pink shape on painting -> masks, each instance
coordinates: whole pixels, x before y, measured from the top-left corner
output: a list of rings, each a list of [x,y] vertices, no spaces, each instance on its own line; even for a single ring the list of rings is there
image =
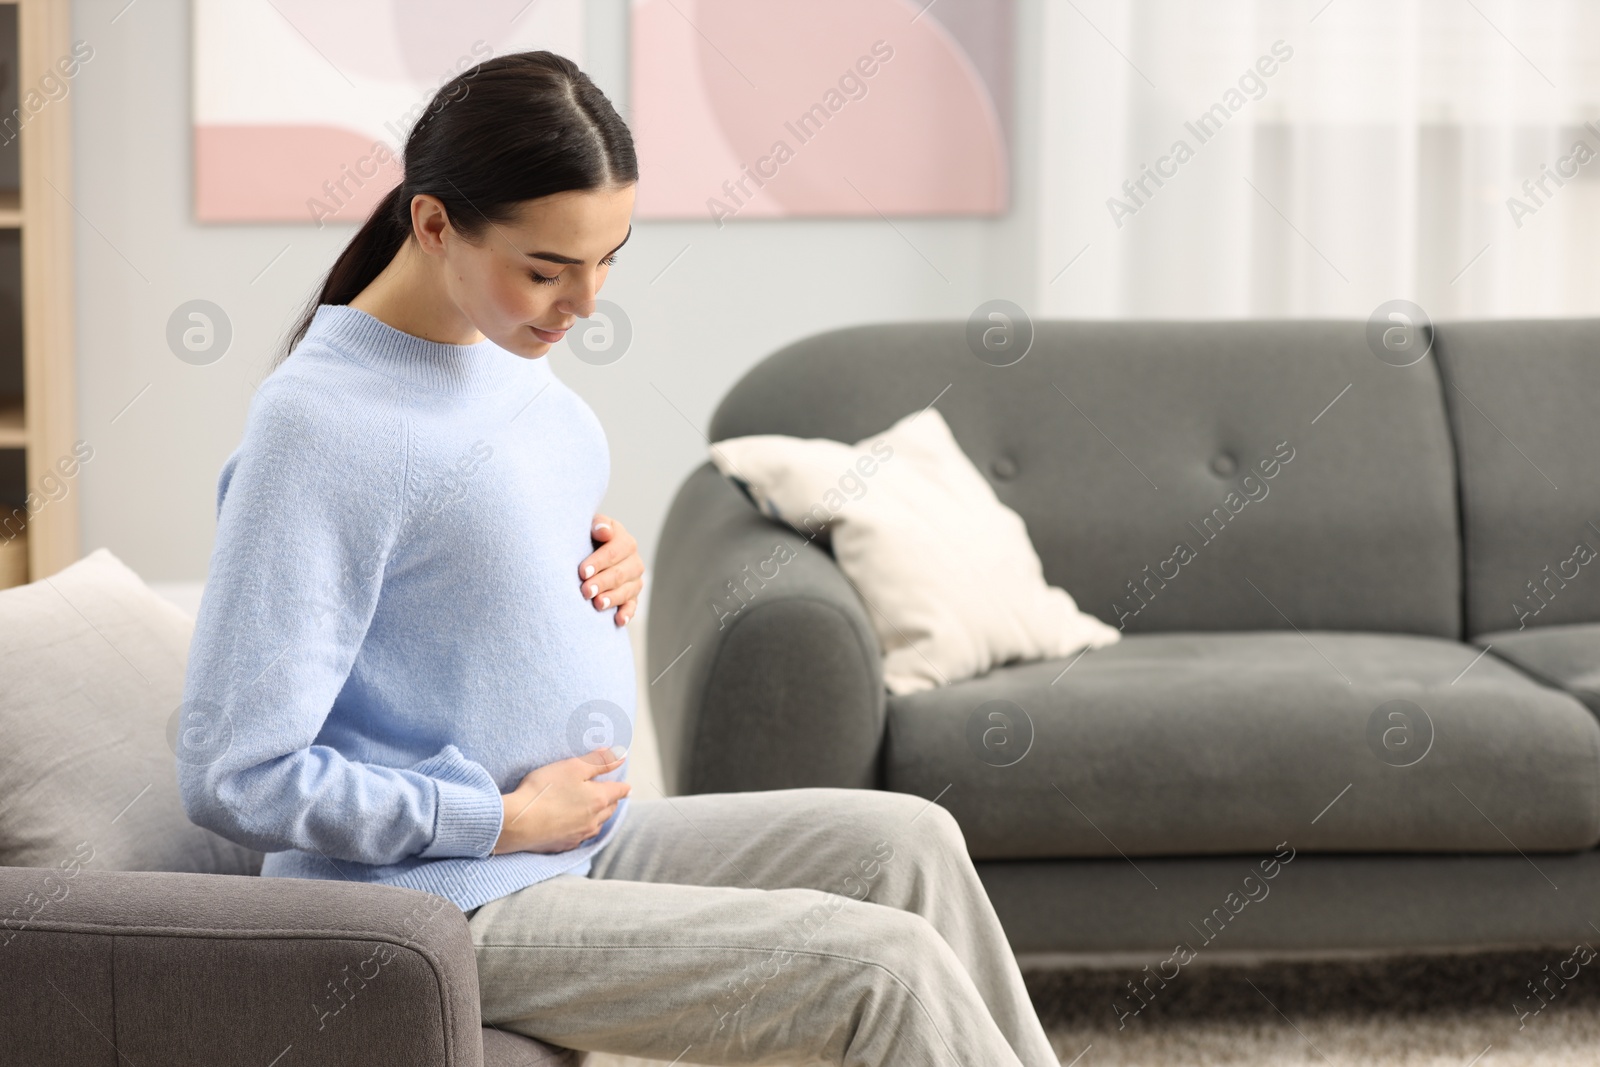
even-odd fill
[[[739,176],[740,162],[715,115],[694,62],[698,40],[694,28],[668,3],[652,2],[635,7],[633,18],[630,80],[634,102],[629,123],[638,156],[640,177],[635,204],[636,217],[706,217],[705,200],[727,176]],[[743,211],[750,216],[770,216],[782,213],[770,198],[758,198]]]
[[[518,33],[513,20],[529,6],[529,0],[473,0],[470,4],[445,0],[273,0],[278,13],[330,63],[347,76],[427,82],[432,90],[445,75],[461,71],[499,51],[500,44]],[[488,48],[475,53],[472,46],[481,39]],[[393,36],[378,29],[392,27]]]
[[[1007,147],[987,87],[956,41],[932,18],[912,20],[917,10],[903,0],[816,0],[793,12],[736,0],[674,0],[677,9],[661,0],[643,0],[634,12],[634,75],[634,124],[642,166],[637,211],[641,217],[717,217],[714,200],[741,217],[785,215],[990,214],[1004,210],[1007,197]],[[772,150],[781,141],[793,155],[781,163]],[[712,39],[680,26],[688,18]],[[760,187],[745,168],[762,173]]]
[[[345,128],[318,125],[199,125],[195,127],[196,220],[203,222],[270,221],[362,223],[381,198],[403,178],[403,167],[384,144]]]

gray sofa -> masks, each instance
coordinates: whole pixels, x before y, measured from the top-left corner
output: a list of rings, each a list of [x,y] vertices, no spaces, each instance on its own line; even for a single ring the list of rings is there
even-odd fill
[[[650,698],[670,787],[679,794],[821,785],[898,790],[936,799],[953,813],[1018,953],[1262,952],[1567,945],[1596,936],[1587,903],[1600,887],[1600,560],[1600,320],[1448,322],[1435,327],[1431,352],[1407,367],[1377,357],[1361,321],[1039,322],[1026,358],[1002,368],[976,358],[961,321],[877,324],[834,330],[791,343],[750,370],[714,411],[710,440],[767,432],[857,442],[933,401],[1000,499],[1023,516],[1049,580],[1124,634],[1117,644],[1065,660],[1006,664],[981,677],[906,696],[887,695],[868,611],[821,544],[765,517],[708,462],[681,485],[657,544],[648,630]],[[1005,722],[1013,758],[996,759],[974,723]],[[776,572],[758,567],[782,541],[797,555]]]

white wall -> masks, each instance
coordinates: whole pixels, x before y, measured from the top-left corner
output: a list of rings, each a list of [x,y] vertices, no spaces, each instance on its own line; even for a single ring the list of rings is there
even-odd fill
[[[746,369],[788,341],[867,320],[965,319],[980,302],[1004,296],[1039,316],[1222,317],[1301,315],[1363,318],[1383,299],[1418,299],[1437,317],[1600,314],[1600,270],[1585,241],[1600,215],[1600,165],[1592,165],[1525,225],[1512,223],[1506,204],[1522,183],[1600,120],[1600,63],[1588,50],[1600,13],[1585,7],[1491,4],[1488,12],[1446,0],[1350,0],[1312,7],[1267,0],[1076,0],[1018,0],[1012,211],[999,219],[677,222],[639,222],[602,295],[626,308],[636,329],[632,350],[610,367],[587,366],[557,347],[554,369],[594,406],[611,439],[613,479],[606,506],[638,535],[648,561],[673,492],[706,453],[705,428],[716,403]],[[189,5],[177,0],[74,0],[75,34],[96,50],[73,83],[80,432],[97,450],[81,475],[84,551],[106,545],[152,582],[203,579],[213,538],[215,474],[238,439],[251,393],[298,308],[354,229],[297,225],[196,225],[191,219]],[[1158,197],[1118,228],[1106,204],[1277,37],[1292,41],[1296,58]],[[232,351],[209,367],[182,364],[165,347],[164,324],[176,305],[200,297],[223,306],[236,329]],[[588,72],[627,115],[627,0],[588,0]]]
[[[74,0],[74,37],[90,41],[96,52],[73,83],[80,433],[96,448],[81,480],[84,552],[106,546],[150,582],[203,580],[213,538],[216,475],[239,437],[249,401],[293,315],[354,229],[297,225],[199,225],[192,220],[189,5],[177,0]],[[975,306],[1000,294],[1029,307],[1037,275],[1036,99],[1040,73],[1038,0],[1021,0],[1013,212],[1004,218],[807,221],[647,222],[638,224],[602,295],[627,309],[636,333],[626,357],[607,367],[585,366],[561,348],[552,353],[555,371],[594,407],[612,442],[613,478],[605,507],[635,531],[649,561],[660,524],[678,484],[706,455],[705,427],[718,400],[744,371],[779,346],[814,332],[867,321],[966,317]],[[178,304],[199,297],[223,306],[236,330],[231,350],[215,364],[197,368],[175,359],[163,340],[167,317]],[[626,115],[626,0],[590,0],[588,72]]]

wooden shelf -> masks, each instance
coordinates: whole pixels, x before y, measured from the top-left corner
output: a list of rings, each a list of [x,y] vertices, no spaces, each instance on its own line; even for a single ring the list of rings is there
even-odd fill
[[[32,115],[16,134],[17,176],[15,187],[0,189],[0,235],[6,235],[7,255],[20,255],[21,374],[7,365],[0,397],[0,456],[4,456],[8,497],[21,487],[31,493],[51,484],[59,458],[73,453],[76,437],[73,244],[74,228],[71,139],[73,95],[68,93]],[[21,87],[39,85],[55,71],[58,58],[72,51],[72,5],[64,0],[0,0],[0,46],[7,83],[4,87],[14,105]],[[72,491],[28,519],[27,537],[8,541],[0,565],[0,588],[23,578],[39,580],[80,559],[78,493]],[[10,363],[19,353],[0,350],[0,358]],[[26,576],[17,565],[18,553],[26,555]],[[26,234],[26,240],[12,241],[12,234]],[[21,381],[22,395],[11,393]],[[24,485],[12,484],[19,473]]]
[[[27,531],[25,527],[13,537],[0,539],[0,589],[27,583],[28,577]]]
[[[11,449],[25,447],[26,442],[23,398],[19,395],[0,395],[0,449]]]

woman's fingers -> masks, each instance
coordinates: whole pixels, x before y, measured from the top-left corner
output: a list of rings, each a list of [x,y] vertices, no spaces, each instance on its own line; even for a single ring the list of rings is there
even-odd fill
[[[597,612],[616,608],[614,619],[617,626],[625,625],[637,611],[637,595],[642,589],[643,564],[638,555],[636,540],[617,522],[604,514],[596,514],[590,535],[601,546],[579,563],[580,588],[583,596],[591,601]]]
[[[610,604],[616,604],[627,598],[618,595],[623,586],[642,577],[644,570],[642,562],[637,556],[633,556],[612,567],[598,573],[581,583],[581,593],[586,599],[597,600],[603,596],[609,596]]]
[[[642,581],[634,579],[602,591],[593,597],[591,601],[597,610],[606,610],[613,607],[619,607],[636,598],[642,587]]]
[[[578,568],[580,580],[586,582],[637,553],[637,544],[634,538],[614,520],[604,515],[597,515],[591,531],[592,540],[601,542],[601,546],[581,561]]]
[[[589,580],[597,574],[617,565],[634,552],[626,543],[613,541],[605,544],[582,560],[579,567],[579,579]]]
[[[605,610],[612,607],[620,607],[635,599],[642,588],[642,582],[636,579],[624,583],[595,597],[593,602],[599,610]]]
[[[586,581],[605,570],[617,565],[629,555],[621,544],[612,543],[602,545],[584,557],[578,567],[578,576]]]

